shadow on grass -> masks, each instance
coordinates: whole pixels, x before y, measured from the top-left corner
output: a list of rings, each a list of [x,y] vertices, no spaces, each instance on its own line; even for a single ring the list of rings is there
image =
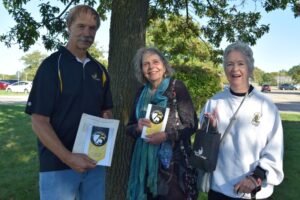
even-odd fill
[[[284,138],[284,146],[285,144],[284,151],[285,149],[284,156],[284,172],[285,176],[283,182],[279,186],[275,187],[274,196],[276,200],[291,200],[300,199],[299,185],[300,179],[300,141],[300,121],[293,121],[283,120]]]
[[[27,116],[24,112],[25,105],[0,105],[0,159],[0,199],[6,199],[13,200],[18,199],[27,200],[38,199],[38,188],[37,184],[38,180],[38,162],[36,146],[36,137],[32,131],[30,116]]]

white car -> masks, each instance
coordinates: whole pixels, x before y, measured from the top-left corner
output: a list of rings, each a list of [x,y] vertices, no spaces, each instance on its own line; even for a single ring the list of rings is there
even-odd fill
[[[32,82],[30,81],[18,81],[20,82],[16,82],[7,86],[6,91],[9,92],[20,92],[29,93],[31,89],[32,85]]]

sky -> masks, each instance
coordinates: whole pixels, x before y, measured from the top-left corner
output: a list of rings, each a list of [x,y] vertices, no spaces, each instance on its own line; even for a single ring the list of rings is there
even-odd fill
[[[277,72],[281,70],[288,70],[295,66],[300,64],[300,17],[295,18],[289,8],[284,11],[278,10],[268,13],[262,12],[262,18],[260,22],[262,24],[270,24],[270,31],[261,38],[257,40],[256,45],[252,47],[255,61],[255,66],[266,72]],[[19,45],[14,45],[10,48],[6,47],[3,43],[0,43],[0,74],[14,74],[18,71],[20,71],[25,67],[23,62],[21,61],[21,57],[36,50],[41,51],[49,55],[52,52],[47,52],[44,48],[42,43],[40,42],[31,47],[29,51],[25,52],[19,49]],[[95,39],[98,48],[101,48],[108,53],[109,39],[109,20],[102,22]],[[9,16],[7,11],[3,8],[2,0],[0,0],[0,20],[1,18],[0,35],[8,32],[14,23],[13,19]],[[32,12],[38,12],[37,6],[31,6]],[[227,44],[223,43],[220,47],[225,48]]]

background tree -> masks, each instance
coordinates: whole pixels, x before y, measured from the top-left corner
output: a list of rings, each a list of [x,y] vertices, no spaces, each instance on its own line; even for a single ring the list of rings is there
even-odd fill
[[[31,53],[25,54],[25,55],[21,57],[21,59],[24,63],[25,67],[21,74],[20,80],[25,80],[32,81],[35,75],[38,68],[41,63],[47,56],[48,55],[44,54],[39,51],[34,51]]]
[[[264,83],[263,78],[263,74],[266,73],[257,67],[255,67],[253,73],[253,81],[259,84],[260,85],[262,85]]]
[[[150,24],[147,30],[146,38],[146,42],[148,46],[155,46],[165,54],[171,64],[179,66],[181,65],[188,66],[200,66],[208,68],[211,68],[215,67],[213,62],[212,62],[214,58],[211,55],[213,48],[208,42],[205,42],[200,39],[203,34],[200,30],[200,26],[192,20],[192,18],[174,15],[175,14],[171,14],[165,19],[159,18],[154,20],[150,20]]]
[[[175,78],[176,78],[183,81],[187,87],[188,89],[194,104],[197,113],[199,113],[201,109],[207,100],[207,99],[211,97],[217,92],[221,90],[223,85],[222,84],[220,74],[216,71],[212,69],[206,68],[202,68],[198,66],[176,66],[175,69],[176,69]]]
[[[150,19],[165,18],[168,14],[183,15],[190,16],[192,12],[202,20],[208,22],[200,27],[204,35],[204,39],[211,43],[212,46],[219,47],[221,40],[225,39],[230,42],[239,39],[254,45],[257,39],[269,31],[269,25],[259,25],[260,13],[255,11],[251,12],[242,12],[240,6],[246,1],[231,1],[227,0],[221,1],[214,0],[210,1],[186,0],[152,0],[98,0],[99,4],[97,9],[103,20],[105,17],[105,12],[111,9],[111,19],[109,53],[109,65],[108,69],[111,76],[113,97],[115,106],[114,111],[116,118],[120,119],[120,128],[118,133],[112,166],[109,171],[108,178],[108,190],[107,199],[125,199],[126,187],[131,150],[131,143],[124,133],[124,126],[127,122],[135,91],[138,86],[133,76],[133,69],[131,64],[132,58],[137,49],[145,45],[145,41],[146,25]],[[4,6],[17,23],[8,33],[0,36],[0,40],[8,46],[13,43],[17,42],[22,49],[26,50],[40,38],[42,39],[47,50],[55,47],[60,43],[58,35],[66,36],[64,19],[66,10],[72,5],[80,3],[80,0],[58,0],[65,6],[62,10],[57,6],[51,6],[48,0],[40,1],[38,6],[41,14],[41,21],[37,22],[23,6],[31,0],[3,0]],[[261,1],[252,1],[260,4],[268,12],[278,8],[285,9],[288,5],[292,6],[295,16],[299,16],[300,11],[299,1],[291,0],[263,0]],[[93,6],[96,2],[93,0],[84,0],[83,2]],[[41,36],[40,28],[47,28],[47,33]]]
[[[300,65],[296,65],[298,66],[293,66],[288,72],[288,73],[292,78],[295,83],[300,83]]]
[[[218,47],[222,39],[225,38],[230,42],[240,39],[254,45],[257,39],[269,31],[269,25],[258,25],[261,17],[260,13],[256,11],[242,11],[247,6],[243,0],[206,1],[190,0],[168,0],[164,1],[156,0],[147,0],[142,9],[147,8],[146,21],[158,18],[163,18],[168,14],[191,16],[197,16],[199,19],[208,22],[200,27],[208,41],[212,44]],[[68,8],[72,5],[84,2],[86,4],[93,6],[97,3],[93,0],[56,0],[55,6],[53,1],[45,0],[41,0],[38,5],[41,16],[41,21],[38,21],[32,17],[31,12],[26,10],[25,5],[31,0],[3,0],[3,5],[16,22],[16,24],[8,33],[0,35],[0,40],[8,46],[15,42],[19,44],[21,49],[27,50],[40,38],[42,39],[46,49],[51,49],[61,44],[61,35],[67,39],[66,27],[64,20]],[[270,0],[263,0],[257,1],[253,0],[254,7],[258,6],[263,8],[268,12],[278,9],[285,9],[288,7],[295,13],[294,17],[299,17],[300,9],[300,2],[297,0],[280,0],[276,1]],[[97,9],[102,19],[106,19],[105,13],[111,9],[114,0],[100,0]],[[41,34],[41,28],[47,28],[46,34]],[[123,0],[124,8],[121,9],[127,9],[126,0]],[[139,9],[138,5],[132,9]],[[118,2],[121,0],[115,0]]]
[[[187,87],[190,93],[196,109],[199,111],[209,97],[221,89],[221,76],[223,69],[218,68],[219,63],[213,62],[217,59],[213,59],[211,53],[213,48],[210,44],[201,40],[201,33],[198,23],[193,22],[191,18],[184,17],[171,14],[165,19],[158,18],[154,20],[150,20],[150,24],[147,29],[146,40],[147,45],[156,47],[161,51],[162,51],[169,61],[172,66],[175,70],[175,77],[183,81]]]
[[[264,83],[269,84],[274,86],[277,85],[277,73],[275,72],[273,73],[264,73],[262,76],[262,83]]]
[[[108,66],[108,61],[106,57],[105,59],[104,53],[105,53],[103,49],[103,48],[98,49],[97,45],[99,44],[96,42],[94,42],[90,48],[89,47],[88,51],[91,55],[94,58],[102,64],[107,68]]]
[[[14,75],[3,74],[0,74],[0,80],[4,80],[13,79],[17,79],[17,77],[14,73]]]
[[[131,158],[132,148],[133,141],[125,133],[125,126],[131,113],[131,109],[136,91],[139,85],[134,77],[134,74],[132,64],[132,59],[137,50],[145,45],[145,39],[147,16],[149,1],[147,0],[130,0],[126,1],[122,0],[114,0],[112,4],[109,51],[109,71],[112,83],[111,86],[114,102],[114,117],[121,120],[116,141],[112,166],[110,168],[107,179],[107,194],[106,199],[113,200],[126,199],[126,191]]]

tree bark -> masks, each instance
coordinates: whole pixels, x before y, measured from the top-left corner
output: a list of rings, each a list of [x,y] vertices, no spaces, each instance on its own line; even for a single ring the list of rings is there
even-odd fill
[[[145,46],[145,36],[147,17],[149,4],[149,0],[113,0],[112,5],[110,32],[109,55],[109,65],[108,69],[111,79],[111,88],[113,96],[114,106],[113,112],[115,118],[120,120],[120,124],[115,145],[112,164],[108,170],[106,184],[106,199],[111,200],[115,200],[126,199],[126,194],[129,171],[133,144],[133,140],[129,136],[125,134],[125,127],[128,121],[131,111],[135,95],[139,85],[134,76],[134,70],[132,62],[134,55],[139,48]]]

